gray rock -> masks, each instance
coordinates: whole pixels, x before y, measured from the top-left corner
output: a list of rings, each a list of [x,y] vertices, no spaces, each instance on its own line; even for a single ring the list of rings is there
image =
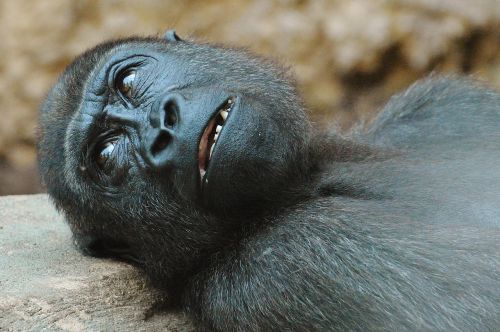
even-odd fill
[[[30,196],[10,196],[0,197],[0,331],[183,331],[191,331],[192,327],[187,319],[180,313],[169,312],[152,314],[152,308],[161,297],[159,293],[149,288],[145,280],[136,269],[128,265],[109,260],[84,257],[72,246],[70,231],[59,214],[55,210],[46,195],[32,195]]]

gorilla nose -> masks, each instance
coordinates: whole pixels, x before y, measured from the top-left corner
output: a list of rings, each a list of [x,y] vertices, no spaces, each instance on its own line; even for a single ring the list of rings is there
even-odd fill
[[[145,162],[154,169],[162,169],[168,167],[172,161],[172,151],[171,145],[173,144],[174,136],[170,130],[159,128],[149,128],[146,133],[146,135],[142,138],[143,144],[142,142],[143,155]]]
[[[180,101],[178,100],[177,96],[167,96],[158,104],[160,105],[151,111],[150,116],[150,122],[153,128],[169,129],[173,129],[178,122],[179,110]]]
[[[171,140],[171,135],[169,132],[165,131],[160,131],[154,141],[151,147],[151,153],[153,157],[158,157],[162,152],[163,151],[168,148],[169,145]]]
[[[180,105],[181,104],[177,96],[165,96],[149,114],[149,118],[151,126],[147,130],[144,140],[143,147],[145,151],[146,162],[153,168],[163,168],[168,166],[172,158],[171,146],[175,137],[175,128],[178,124]]]

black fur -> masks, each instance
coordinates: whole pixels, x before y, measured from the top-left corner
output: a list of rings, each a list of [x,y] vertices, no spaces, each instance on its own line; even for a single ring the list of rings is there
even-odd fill
[[[102,44],[78,57],[65,71],[41,107],[38,146],[40,173],[55,204],[65,213],[78,245],[85,254],[122,258],[142,268],[156,285],[168,291],[173,301],[191,315],[200,330],[237,331],[452,330],[475,331],[498,330],[500,318],[500,94],[469,79],[437,76],[422,80],[403,93],[393,97],[371,126],[359,126],[348,135],[318,130],[308,121],[290,76],[274,62],[237,50],[179,40],[174,33],[163,39],[130,39]],[[207,184],[200,186],[197,156],[199,139],[207,122],[227,96],[237,96],[237,103],[223,129],[210,164]],[[135,99],[126,102],[117,95],[111,63],[144,55],[138,66]],[[120,140],[107,173],[95,168],[95,138],[110,129]],[[154,122],[167,115],[169,103],[176,103],[174,129],[158,129]],[[158,155],[150,154],[150,139],[166,139]]]

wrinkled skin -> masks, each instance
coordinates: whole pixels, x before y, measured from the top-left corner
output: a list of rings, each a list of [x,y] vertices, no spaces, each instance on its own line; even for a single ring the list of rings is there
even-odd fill
[[[232,331],[305,330],[493,330],[500,325],[500,94],[467,79],[432,77],[418,83],[402,94],[394,97],[372,124],[342,136],[333,130],[325,132],[311,126],[289,75],[277,64],[239,50],[183,41],[170,31],[163,40],[134,38],[102,44],[78,57],[62,75],[41,107],[38,146],[40,173],[56,206],[64,213],[79,248],[86,254],[126,260],[143,269],[157,287],[167,290],[172,302],[191,315],[200,330]],[[210,158],[207,162],[216,120],[222,109],[229,111]]]

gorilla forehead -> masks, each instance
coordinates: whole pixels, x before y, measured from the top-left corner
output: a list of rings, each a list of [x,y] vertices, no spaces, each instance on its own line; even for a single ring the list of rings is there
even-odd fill
[[[213,84],[219,87],[228,87],[262,95],[267,95],[270,90],[282,94],[284,98],[296,99],[294,84],[290,84],[293,80],[287,69],[283,67],[277,62],[267,58],[255,56],[243,49],[239,49],[213,44],[203,44],[187,42],[173,43],[161,39],[139,38],[132,38],[119,41],[115,41],[102,44],[83,54],[82,58],[100,58],[99,62],[95,64],[94,70],[90,76],[93,83],[103,78],[109,68],[118,62],[138,56],[145,56],[157,61],[158,70],[168,72],[172,79],[181,80],[183,84],[195,84],[200,85]]]

